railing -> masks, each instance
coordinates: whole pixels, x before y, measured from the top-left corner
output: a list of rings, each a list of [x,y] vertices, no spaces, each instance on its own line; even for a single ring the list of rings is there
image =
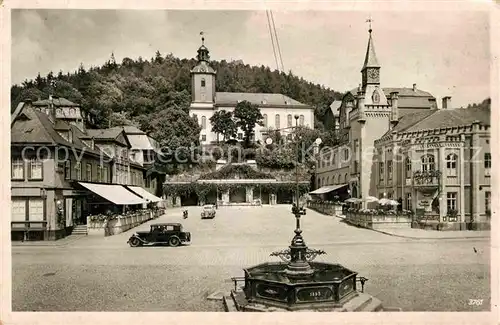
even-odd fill
[[[245,277],[231,277],[231,280],[234,284],[234,290],[237,291],[238,291],[238,283],[245,282]]]

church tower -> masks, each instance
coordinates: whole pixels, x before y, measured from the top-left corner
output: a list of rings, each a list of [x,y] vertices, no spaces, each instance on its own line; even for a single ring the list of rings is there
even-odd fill
[[[210,57],[208,48],[204,44],[204,37],[202,32],[202,44],[198,50],[197,58],[198,64],[191,70],[192,90],[192,106],[196,106],[196,104],[214,104],[215,100],[215,80],[216,72],[209,64]]]

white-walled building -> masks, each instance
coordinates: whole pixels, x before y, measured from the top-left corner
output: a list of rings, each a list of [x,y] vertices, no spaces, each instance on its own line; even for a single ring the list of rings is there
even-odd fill
[[[242,101],[247,101],[258,106],[264,118],[264,126],[257,125],[255,129],[255,141],[264,140],[266,132],[270,129],[279,130],[286,134],[295,124],[294,115],[299,115],[299,125],[314,128],[314,111],[313,107],[299,102],[289,97],[282,94],[270,93],[243,93],[221,92],[216,92],[216,72],[209,64],[209,51],[203,43],[198,50],[197,57],[198,61],[197,65],[191,70],[192,84],[192,102],[190,108],[190,116],[196,116],[202,129],[200,133],[200,144],[206,144],[215,143],[217,140],[217,134],[212,131],[212,126],[209,120],[217,110],[233,111],[237,104]],[[243,140],[244,134],[239,130],[237,133],[237,140]]]

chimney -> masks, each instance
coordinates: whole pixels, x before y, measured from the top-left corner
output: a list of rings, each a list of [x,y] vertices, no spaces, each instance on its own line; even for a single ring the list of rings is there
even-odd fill
[[[398,115],[398,92],[392,92],[390,93],[391,105],[391,118],[390,120],[391,124],[397,124],[399,118]]]
[[[447,109],[451,108],[451,96],[446,96],[442,98],[442,109]]]
[[[53,123],[54,122],[56,121],[56,115],[55,108],[53,103],[53,99],[52,95],[49,95],[49,116]]]
[[[417,90],[417,84],[415,83],[413,83],[413,91],[416,92]]]

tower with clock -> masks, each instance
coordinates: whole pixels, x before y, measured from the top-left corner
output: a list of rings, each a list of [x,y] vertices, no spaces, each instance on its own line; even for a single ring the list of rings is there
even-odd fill
[[[375,51],[374,44],[372,37],[372,30],[370,27],[369,32],[369,39],[364,64],[361,71],[362,75],[362,86],[365,90],[368,85],[380,85],[380,66],[377,59]]]
[[[215,90],[216,72],[209,64],[210,57],[208,48],[204,44],[205,39],[204,38],[203,33],[199,33],[202,35],[202,44],[198,50],[197,58],[198,64],[191,70],[192,92],[192,103],[198,103],[206,105],[207,104],[214,104],[216,89]]]

